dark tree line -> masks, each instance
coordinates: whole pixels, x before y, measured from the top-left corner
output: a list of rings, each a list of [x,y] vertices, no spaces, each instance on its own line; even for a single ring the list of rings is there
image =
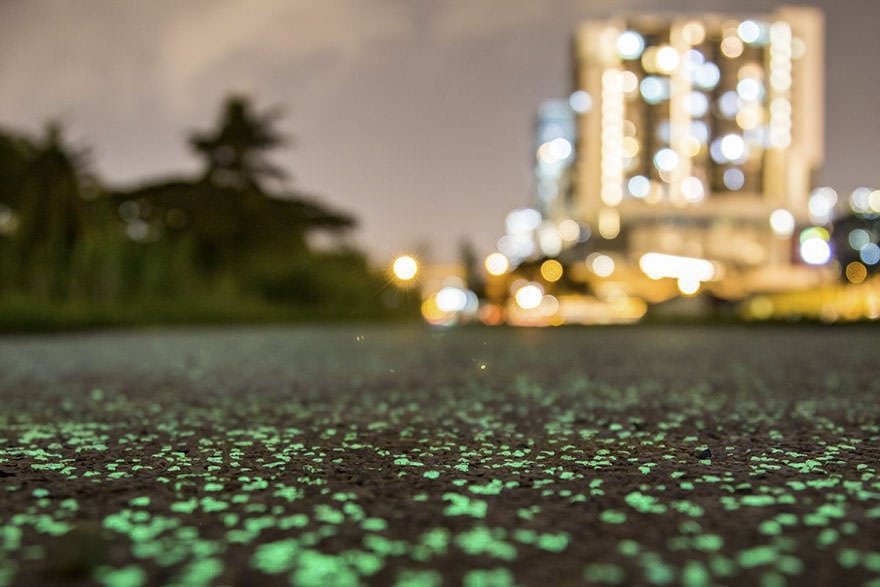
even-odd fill
[[[284,171],[270,161],[270,154],[285,142],[277,127],[278,112],[257,112],[247,98],[234,96],[225,100],[215,128],[189,136],[189,145],[201,163],[198,174],[148,181],[130,190],[102,184],[90,171],[87,153],[69,146],[58,126],[49,126],[40,137],[0,129],[0,296],[23,295],[35,300],[56,301],[82,300],[91,303],[125,303],[144,298],[195,299],[204,296],[257,299],[278,304],[358,308],[367,313],[380,303],[376,291],[382,287],[381,278],[370,273],[364,255],[342,244],[330,251],[314,251],[309,245],[309,234],[319,231],[342,235],[355,224],[353,218],[291,190]]]

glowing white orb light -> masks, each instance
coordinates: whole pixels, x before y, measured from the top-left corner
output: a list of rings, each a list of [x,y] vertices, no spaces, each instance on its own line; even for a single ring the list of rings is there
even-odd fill
[[[636,32],[628,30],[623,32],[618,38],[616,44],[619,55],[624,59],[630,60],[639,58],[644,50],[645,46],[644,38]]]
[[[508,258],[503,254],[499,252],[494,252],[487,256],[484,262],[484,265],[488,274],[494,276],[499,276],[505,274],[508,270],[510,266]]]
[[[444,312],[459,312],[465,309],[468,300],[466,292],[460,288],[454,287],[445,287],[436,293],[436,303],[438,308]]]
[[[404,255],[395,259],[392,265],[392,271],[397,278],[403,281],[408,281],[414,278],[418,271],[418,263],[412,256]]]
[[[791,236],[795,228],[795,219],[789,211],[784,209],[776,209],[770,215],[769,220],[771,228],[775,235],[785,238]]]
[[[829,262],[832,254],[830,246],[824,239],[817,236],[805,239],[800,246],[800,254],[802,259],[807,263],[811,265],[823,265]]]
[[[534,309],[540,306],[544,296],[543,288],[539,285],[534,283],[529,283],[519,288],[516,292],[514,296],[515,301],[520,308],[527,310]]]

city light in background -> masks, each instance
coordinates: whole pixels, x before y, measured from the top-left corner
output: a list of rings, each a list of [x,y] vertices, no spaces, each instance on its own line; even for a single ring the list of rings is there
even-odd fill
[[[649,308],[691,298],[692,315],[712,310],[699,300],[718,300],[750,319],[811,317],[826,320],[876,318],[880,291],[871,276],[880,259],[876,221],[880,214],[880,191],[861,187],[844,199],[833,187],[813,185],[824,160],[824,18],[816,8],[788,7],[740,20],[723,15],[683,14],[665,17],[617,17],[588,21],[576,28],[573,61],[576,83],[567,99],[549,100],[539,106],[535,131],[534,194],[530,205],[511,210],[503,221],[506,230],[484,262],[486,289],[483,304],[490,323],[541,325],[629,322],[643,318]],[[860,225],[844,229],[839,223],[846,217]],[[835,308],[844,296],[848,309]],[[853,311],[853,295],[863,299]],[[859,285],[858,295],[846,288]]]
[[[418,271],[418,263],[415,258],[409,255],[402,255],[394,260],[392,264],[392,271],[395,277],[400,280],[405,282],[414,279]]]

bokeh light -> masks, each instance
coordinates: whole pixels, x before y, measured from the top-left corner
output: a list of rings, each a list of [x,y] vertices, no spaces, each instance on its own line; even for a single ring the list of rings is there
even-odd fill
[[[777,209],[770,214],[769,221],[771,228],[775,235],[786,238],[792,235],[796,225],[794,216],[787,209]]]
[[[610,256],[599,253],[592,253],[587,260],[587,264],[594,274],[600,277],[609,277],[615,272],[615,262]]]
[[[700,280],[692,276],[685,276],[677,279],[677,287],[680,292],[681,293],[686,296],[692,296],[699,292],[701,285]]]
[[[864,282],[868,275],[867,268],[861,263],[857,261],[849,262],[845,269],[845,276],[850,283],[857,284]]]
[[[831,260],[832,254],[831,248],[828,242],[819,236],[810,236],[801,240],[800,253],[802,259],[807,263],[811,265],[822,265],[826,264]]]
[[[640,58],[645,47],[645,40],[640,34],[634,31],[629,30],[621,33],[617,40],[616,47],[619,55],[624,59],[631,60]]]
[[[875,243],[871,242],[864,245],[860,250],[859,254],[862,262],[868,265],[875,265],[880,263],[880,246]]]
[[[548,282],[556,282],[563,276],[564,270],[562,264],[558,261],[554,259],[550,259],[543,262],[540,267],[540,271],[542,278]]]
[[[418,264],[415,258],[409,255],[403,255],[398,257],[393,261],[392,270],[396,278],[402,281],[408,281],[413,279],[416,275],[418,271]]]
[[[514,295],[514,300],[519,307],[526,310],[537,308],[541,303],[544,296],[543,288],[539,284],[533,283],[528,283],[517,289]]]
[[[439,309],[444,312],[459,312],[465,309],[467,305],[468,299],[466,292],[462,289],[457,287],[450,287],[448,286],[443,288],[436,293],[436,304]]]
[[[510,269],[510,263],[508,258],[503,254],[499,252],[494,252],[487,256],[484,262],[484,266],[488,274],[494,276],[504,275]]]
[[[587,113],[591,109],[593,101],[589,93],[583,90],[578,90],[569,95],[569,104],[573,111],[579,114]]]

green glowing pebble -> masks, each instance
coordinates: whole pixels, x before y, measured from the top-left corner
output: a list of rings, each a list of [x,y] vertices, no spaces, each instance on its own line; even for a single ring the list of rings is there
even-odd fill
[[[292,502],[305,496],[304,490],[294,487],[280,487],[273,492],[273,496],[285,498],[288,502]]]
[[[759,526],[759,532],[766,535],[771,535],[773,536],[782,534],[782,526],[777,521],[773,520],[764,520]]]
[[[278,519],[277,524],[278,528],[285,530],[293,528],[304,528],[308,523],[308,516],[305,514],[299,513],[301,514],[295,514]]]
[[[804,569],[804,563],[799,559],[790,555],[782,555],[777,562],[777,568],[779,571],[788,575],[798,575],[802,573]]]
[[[713,574],[720,577],[729,577],[734,575],[737,571],[736,563],[728,558],[719,555],[715,555],[710,560],[709,564]]]
[[[370,550],[383,556],[397,556],[405,554],[409,545],[403,541],[393,541],[379,535],[373,534],[369,534],[363,537],[363,545]]]
[[[517,554],[516,548],[502,539],[498,530],[494,532],[485,527],[479,526],[469,531],[459,534],[455,539],[456,545],[470,555],[484,554],[510,561],[515,559]]]
[[[787,582],[784,576],[774,572],[768,572],[761,575],[760,582],[761,587],[786,587]]]
[[[262,572],[269,574],[278,574],[289,570],[293,567],[294,559],[300,548],[297,541],[292,539],[285,539],[275,542],[262,544],[257,546],[251,559],[251,563],[253,567]]]
[[[318,504],[315,508],[315,519],[319,521],[335,525],[342,524],[344,520],[344,514],[341,512],[331,507],[324,504]]]
[[[324,587],[332,585],[336,587],[355,587],[361,583],[356,572],[345,564],[342,558],[307,549],[298,558],[297,567],[291,575],[291,584],[303,587]]]
[[[443,581],[442,576],[439,572],[428,570],[404,570],[399,573],[392,587],[441,587]]]
[[[785,525],[796,525],[798,521],[798,517],[794,514],[790,513],[781,513],[776,515],[776,519],[780,524]]]
[[[622,540],[618,543],[618,551],[625,556],[636,556],[640,552],[641,546],[635,540],[626,539]]]
[[[880,552],[870,552],[864,554],[862,563],[864,567],[870,571],[875,572],[880,572]]]
[[[231,530],[226,533],[226,540],[228,543],[239,544],[245,544],[251,542],[257,535],[257,534],[244,530]]]
[[[537,532],[533,530],[529,529],[523,529],[519,528],[513,531],[513,538],[519,542],[526,544],[533,544],[537,540],[538,536]]]
[[[22,530],[18,527],[10,525],[0,526],[0,548],[10,551],[18,549],[21,543]]]
[[[615,510],[605,510],[600,513],[599,517],[600,521],[611,524],[622,524],[626,522],[626,513]]]
[[[428,501],[429,497],[429,495],[425,493],[421,493],[419,494],[413,495],[412,500],[418,502],[423,502]]]
[[[838,504],[827,503],[820,506],[816,511],[817,514],[821,516],[833,518],[843,518],[846,514],[846,509],[844,505]]]
[[[538,538],[536,546],[541,549],[553,552],[561,552],[565,550],[569,543],[569,535],[563,532],[562,533],[552,534],[541,534]]]
[[[659,514],[664,513],[668,510],[665,505],[657,503],[657,499],[649,495],[642,494],[641,492],[632,492],[625,497],[626,503],[638,511],[644,513],[654,513]]]
[[[212,584],[213,580],[222,575],[223,569],[223,563],[219,560],[215,558],[203,558],[195,561],[186,566],[181,577],[181,583],[186,585],[193,586],[208,585]]]
[[[803,516],[803,521],[804,525],[811,526],[827,526],[829,521],[827,517],[820,515],[816,513],[811,513]]]
[[[675,574],[672,568],[658,559],[650,561],[645,567],[645,574],[648,582],[655,585],[666,585],[672,583],[675,577]]]
[[[444,514],[450,516],[467,515],[478,518],[485,518],[488,507],[487,502],[477,499],[473,499],[462,495],[451,493],[447,493],[442,496],[444,501],[451,501],[450,505],[444,509]]]
[[[109,570],[99,573],[99,581],[106,587],[139,587],[146,583],[147,577],[143,569],[137,566],[129,566],[114,570]]]
[[[229,508],[229,506],[226,502],[209,497],[203,497],[200,501],[203,511],[209,513],[214,512],[223,511]]]
[[[367,518],[361,523],[361,527],[365,530],[378,532],[387,529],[387,523],[384,519],[376,518]]]
[[[170,507],[172,511],[180,513],[185,513],[190,514],[197,508],[198,504],[198,500],[196,498],[192,498],[186,501],[172,503]]]
[[[449,542],[449,531],[444,528],[435,528],[425,532],[420,538],[420,544],[432,551],[436,553],[445,553]]]
[[[613,585],[622,584],[626,577],[625,572],[620,566],[608,563],[590,563],[585,567],[583,576],[585,580],[591,583],[608,584]]]
[[[343,559],[362,576],[370,576],[376,573],[384,567],[384,558],[372,553],[365,552],[358,550],[354,550],[343,553]]]
[[[204,490],[214,492],[221,491],[224,489],[224,485],[219,483],[208,483],[204,485]]]
[[[771,546],[758,546],[740,552],[737,556],[738,563],[743,567],[750,568],[774,563],[777,558],[777,550]]]
[[[710,575],[702,563],[695,561],[688,561],[684,567],[682,575],[682,583],[687,587],[701,587],[710,583]]]
[[[467,572],[464,576],[462,582],[463,587],[513,587],[515,583],[514,576],[508,569],[502,568],[494,569],[478,569]]]
[[[471,485],[468,489],[473,493],[484,495],[499,495],[504,487],[504,483],[496,479],[485,485]]]
[[[832,528],[824,528],[819,534],[817,538],[817,544],[821,546],[825,547],[829,546],[833,544],[838,540],[839,536],[838,531]]]
[[[773,505],[777,502],[774,497],[767,495],[746,495],[740,500],[743,505],[758,507]]]
[[[436,479],[440,477],[440,471],[431,470],[429,471],[425,471],[423,474],[424,477],[430,479]]]
[[[852,549],[846,548],[840,550],[837,555],[837,560],[840,565],[846,568],[852,568],[858,565],[861,560],[861,554],[859,551]]]
[[[721,536],[714,534],[703,534],[705,535],[696,536],[693,541],[694,547],[699,550],[707,552],[715,552],[721,549],[723,545],[723,540]]]
[[[37,488],[32,491],[32,495],[35,497],[39,498],[43,498],[49,496],[50,493],[48,489],[42,488]]]
[[[264,529],[272,528],[275,525],[276,521],[272,516],[261,516],[259,517],[247,518],[244,522],[245,529],[252,533],[257,534]]]

